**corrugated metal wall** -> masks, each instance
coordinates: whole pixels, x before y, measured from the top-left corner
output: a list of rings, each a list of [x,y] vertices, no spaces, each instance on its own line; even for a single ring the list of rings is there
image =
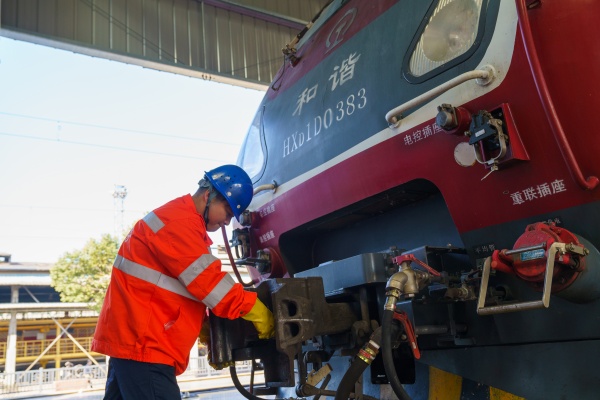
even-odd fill
[[[0,35],[98,56],[188,75],[247,86],[268,85],[284,61],[281,50],[323,6],[328,0],[203,0],[0,0]]]

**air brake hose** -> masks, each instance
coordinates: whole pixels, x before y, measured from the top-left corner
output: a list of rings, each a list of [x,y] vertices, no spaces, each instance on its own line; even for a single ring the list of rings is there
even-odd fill
[[[354,389],[355,384],[369,364],[365,362],[359,358],[356,358],[352,363],[349,368],[346,372],[336,391],[335,400],[346,400],[350,398],[350,394]]]
[[[232,381],[234,384],[239,393],[247,399],[252,400],[268,400],[254,395],[247,390],[241,383],[238,378],[236,369],[235,364],[234,366],[230,366],[230,373]],[[285,400],[283,399],[273,399],[276,400]]]
[[[411,400],[410,396],[405,391],[396,373],[392,350],[392,324],[394,311],[385,309],[383,313],[382,322],[382,354],[385,371],[389,382],[396,396],[401,400]]]
[[[350,395],[354,388],[355,384],[359,379],[364,371],[369,366],[376,355],[381,344],[382,334],[382,329],[380,326],[372,335],[369,342],[362,348],[358,355],[351,364],[349,368],[344,375],[336,391],[335,400],[346,400],[350,398]],[[375,350],[369,353],[365,353],[369,348]],[[362,353],[367,356],[363,358]]]

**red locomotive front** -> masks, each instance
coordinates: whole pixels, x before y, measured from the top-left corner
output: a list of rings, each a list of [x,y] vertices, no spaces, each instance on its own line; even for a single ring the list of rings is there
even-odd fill
[[[590,317],[599,312],[599,216],[600,136],[593,132],[595,112],[600,106],[598,77],[592,73],[600,63],[600,50],[595,41],[600,32],[595,16],[600,15],[600,3],[591,1],[388,0],[370,1],[333,1],[284,50],[287,59],[270,87],[248,133],[237,163],[252,176],[256,195],[233,240],[241,265],[247,265],[261,297],[273,310],[278,328],[269,352],[244,342],[229,357],[265,358],[266,385],[282,392],[296,385],[297,396],[324,394],[337,383],[339,399],[356,389],[345,389],[349,360],[363,360],[371,378],[363,378],[362,393],[383,398],[388,382],[399,399],[419,395],[410,384],[421,381],[425,364],[528,398],[594,399],[595,370],[587,354],[600,351],[600,323]],[[319,388],[309,372],[312,368],[331,382]],[[371,341],[378,341],[382,357],[368,357]]]

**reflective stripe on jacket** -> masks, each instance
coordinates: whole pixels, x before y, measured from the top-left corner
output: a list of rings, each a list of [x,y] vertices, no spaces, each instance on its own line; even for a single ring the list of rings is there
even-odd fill
[[[150,213],[136,224],[121,246],[114,264],[109,285],[92,344],[92,350],[109,356],[147,362],[174,365],[177,375],[184,372],[188,364],[190,350],[198,337],[207,306],[217,316],[232,319],[245,315],[253,306],[256,300],[256,293],[246,291],[226,273],[221,271],[221,261],[210,254],[209,246],[212,242],[207,234],[203,218],[197,213],[192,197],[188,194],[170,202]]]

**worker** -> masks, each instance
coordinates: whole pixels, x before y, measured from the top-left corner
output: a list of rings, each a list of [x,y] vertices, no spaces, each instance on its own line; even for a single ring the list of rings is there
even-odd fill
[[[241,317],[252,322],[260,339],[268,339],[274,335],[273,315],[253,292],[246,291],[226,273],[221,271],[221,261],[210,254],[211,241],[206,232],[213,232],[228,224],[234,215],[237,220],[252,200],[253,190],[251,180],[242,169],[234,165],[225,165],[206,172],[196,192],[175,199],[156,209],[137,222],[121,245],[112,270],[111,279],[99,318],[91,350],[110,356],[105,395],[105,399],[181,399],[176,377],[187,369],[190,351],[199,335],[207,307],[217,316],[230,319]]]

